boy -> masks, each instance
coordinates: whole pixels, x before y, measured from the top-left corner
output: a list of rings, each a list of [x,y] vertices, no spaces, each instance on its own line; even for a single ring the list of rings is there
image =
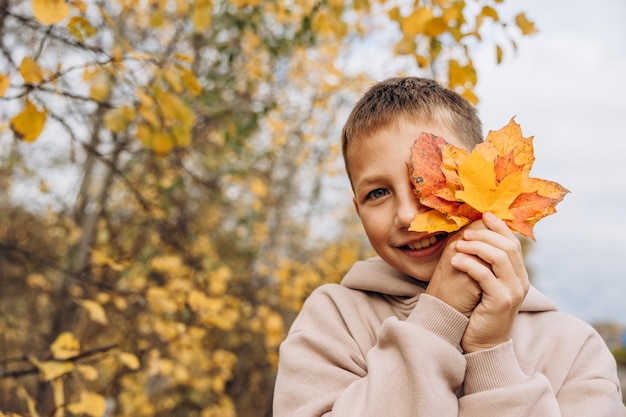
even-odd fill
[[[425,78],[393,78],[374,85],[356,105],[344,126],[342,137],[345,166],[354,191],[354,206],[378,258],[356,263],[339,285],[323,285],[309,297],[281,347],[274,401],[274,417],[353,416],[431,417],[466,416],[564,416],[607,417],[626,416],[616,372],[615,360],[593,328],[570,316],[557,312],[553,304],[529,284],[518,239],[502,221],[489,213],[455,234],[410,232],[408,228],[415,215],[429,209],[419,204],[409,179],[407,168],[412,144],[422,132],[432,133],[457,146],[469,150],[482,140],[481,124],[473,107],[460,96]]]

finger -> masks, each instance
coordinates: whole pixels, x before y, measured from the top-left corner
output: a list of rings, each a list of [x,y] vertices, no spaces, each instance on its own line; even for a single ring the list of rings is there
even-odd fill
[[[482,283],[488,280],[495,280],[497,279],[492,270],[491,265],[476,256],[459,252],[452,257],[451,260],[453,267],[460,271],[464,272],[468,275],[482,287]]]
[[[509,228],[504,221],[492,213],[491,212],[487,212],[483,214],[482,219],[486,227],[503,235],[514,237],[513,232]]]
[[[475,256],[458,253],[452,259],[453,266],[464,272],[476,281],[482,291],[481,303],[487,310],[505,313],[513,310],[517,311],[523,300],[526,292],[520,283],[512,281],[507,282],[498,278],[485,263]]]
[[[509,261],[512,265],[514,270],[522,277],[527,277],[526,269],[524,261],[521,243],[517,237],[508,230],[505,235],[501,234],[497,231],[489,229],[469,229],[463,232],[464,242],[482,242],[503,252],[507,255]],[[487,261],[493,264],[498,258],[494,256],[488,258],[489,252],[482,252],[479,254],[475,248],[472,253],[480,256]],[[472,249],[468,246],[462,244],[458,250],[465,252]]]
[[[473,255],[479,258],[487,264],[488,264],[493,271],[498,277],[515,273],[515,269],[512,263],[508,252],[488,242],[480,240],[463,240],[456,243],[456,251],[462,253],[469,255]]]

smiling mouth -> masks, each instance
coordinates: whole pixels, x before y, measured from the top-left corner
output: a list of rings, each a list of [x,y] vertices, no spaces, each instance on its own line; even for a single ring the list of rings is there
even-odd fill
[[[444,232],[436,235],[432,235],[422,240],[405,245],[402,248],[413,250],[425,249],[433,245],[437,242],[445,238],[449,234]]]

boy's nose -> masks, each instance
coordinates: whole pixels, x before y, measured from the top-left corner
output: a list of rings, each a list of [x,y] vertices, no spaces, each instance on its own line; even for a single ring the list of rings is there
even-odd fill
[[[401,228],[408,228],[416,215],[424,212],[428,210],[428,208],[420,204],[419,200],[411,188],[408,192],[404,193],[402,197],[398,198],[398,203],[396,217],[397,226]]]

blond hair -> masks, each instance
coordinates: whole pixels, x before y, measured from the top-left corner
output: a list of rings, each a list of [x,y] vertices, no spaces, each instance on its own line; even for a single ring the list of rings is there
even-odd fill
[[[431,79],[412,77],[397,77],[381,81],[370,88],[357,103],[350,114],[343,128],[342,135],[342,150],[347,173],[350,178],[349,162],[347,156],[348,149],[352,142],[369,136],[397,121],[404,119],[411,122],[424,123],[435,123],[443,125],[451,129],[462,143],[471,149],[483,140],[481,121],[478,117],[476,108],[460,95],[443,87]]]

